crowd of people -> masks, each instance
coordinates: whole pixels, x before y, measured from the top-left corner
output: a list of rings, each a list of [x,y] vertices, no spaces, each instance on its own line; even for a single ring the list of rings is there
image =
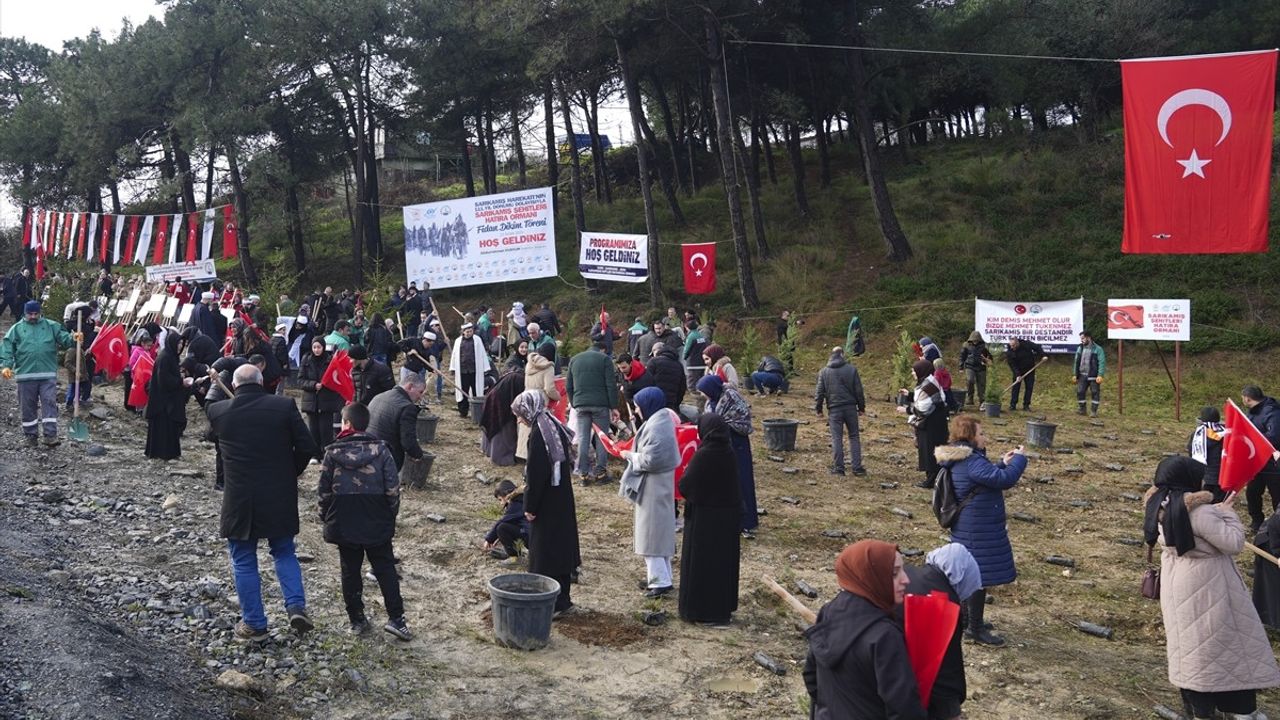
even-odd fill
[[[681,619],[714,626],[730,623],[737,608],[741,545],[759,530],[751,438],[754,426],[750,395],[789,391],[793,374],[775,354],[765,354],[752,372],[740,372],[710,324],[688,310],[618,328],[603,311],[589,329],[565,327],[547,303],[530,313],[519,301],[503,312],[484,305],[461,314],[458,335],[451,340],[426,288],[394,288],[385,306],[369,308],[360,294],[318,290],[298,304],[282,295],[275,313],[232,288],[172,283],[166,290],[195,304],[185,328],[141,321],[130,339],[124,406],[147,418],[146,456],[162,460],[180,458],[190,400],[202,406],[216,458],[215,486],[223,495],[221,522],[242,611],[235,635],[256,643],[269,637],[256,556],[260,540],[268,544],[290,628],[301,633],[313,628],[294,545],[299,526],[297,479],[309,464],[320,465],[315,504],[325,540],[337,547],[343,600],[353,634],[371,630],[362,597],[365,561],[384,598],[386,633],[410,640],[392,542],[407,464],[424,459],[416,427],[431,398],[443,409],[445,384],[461,417],[477,412],[480,450],[497,466],[523,465],[521,484],[504,481],[493,490],[502,514],[478,544],[499,562],[527,555],[529,570],[557,580],[556,619],[577,611],[570,594],[582,565],[574,490],[613,483],[633,513],[633,550],[645,567],[638,589],[648,599],[675,596]],[[853,543],[836,558],[837,594],[805,634],[810,646],[804,676],[814,718],[958,718],[967,692],[961,638],[993,647],[1006,644],[986,614],[988,591],[1017,579],[1003,496],[1026,472],[1028,458],[1020,446],[990,459],[981,417],[962,411],[984,398],[993,354],[976,331],[962,345],[957,366],[965,373],[965,399],[959,400],[939,344],[924,336],[898,404],[915,433],[922,488],[945,481],[959,503],[948,543],[929,553],[923,566],[908,565],[895,545],[870,539]],[[1280,684],[1263,625],[1280,626],[1280,567],[1259,567],[1252,603],[1233,565],[1247,535],[1217,481],[1224,430],[1215,409],[1205,408],[1182,456],[1162,460],[1147,498],[1144,532],[1148,546],[1160,548],[1170,675],[1192,717],[1256,718],[1256,690]],[[0,376],[17,382],[24,434],[30,443],[57,443],[57,352],[91,341],[102,320],[98,301],[72,303],[61,322],[43,318],[41,303],[28,297],[0,347]],[[867,408],[866,391],[848,348],[836,346],[815,379],[814,408],[829,420],[833,475],[866,475],[858,421]],[[904,596],[939,591],[962,608],[927,706],[922,703],[906,649],[902,618]],[[1084,332],[1071,364],[1080,414],[1098,414],[1106,355]],[[1280,531],[1262,510],[1268,492],[1273,512],[1280,497],[1280,472],[1274,458],[1245,492],[1257,543],[1280,551]],[[1028,409],[1045,350],[1030,340],[1014,339],[1004,355],[1014,381],[1010,409]],[[1280,446],[1280,403],[1249,385],[1240,398],[1260,431]],[[350,398],[329,381],[338,352],[351,359]],[[784,313],[777,336],[781,344],[792,334]],[[624,468],[615,478],[607,471],[611,453]],[[681,431],[697,436],[692,453]],[[590,338],[587,350],[565,352]]]

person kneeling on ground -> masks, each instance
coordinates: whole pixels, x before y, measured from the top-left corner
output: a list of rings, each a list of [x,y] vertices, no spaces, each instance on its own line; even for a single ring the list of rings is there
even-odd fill
[[[341,432],[326,449],[322,462],[318,486],[320,518],[324,525],[323,536],[326,541],[339,547],[342,592],[353,635],[364,635],[371,629],[362,602],[363,579],[361,570],[364,558],[368,559],[381,590],[389,618],[383,630],[406,642],[413,637],[406,623],[392,546],[400,498],[400,484],[395,461],[385,443],[366,433],[369,422],[369,411],[364,405],[352,404],[343,408]]]
[[[518,540],[523,541],[527,548],[529,541],[529,523],[525,516],[524,503],[524,487],[518,488],[509,480],[502,480],[495,489],[494,494],[503,509],[503,514],[484,537],[484,549],[488,550],[491,557],[500,560],[517,557],[519,553],[514,542]]]
[[[789,381],[787,380],[784,366],[780,359],[771,355],[764,355],[755,372],[750,373],[748,390],[754,389],[762,396],[775,392],[784,393],[789,392]]]

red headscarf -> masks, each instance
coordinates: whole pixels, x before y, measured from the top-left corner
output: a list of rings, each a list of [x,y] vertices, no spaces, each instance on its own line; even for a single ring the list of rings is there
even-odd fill
[[[703,353],[713,364],[726,355],[725,351],[719,344],[710,344],[704,349]]]
[[[835,570],[840,588],[864,598],[886,612],[892,612],[895,605],[894,578],[893,568],[898,550],[898,545],[882,541],[869,539],[859,541],[846,547],[836,559]]]

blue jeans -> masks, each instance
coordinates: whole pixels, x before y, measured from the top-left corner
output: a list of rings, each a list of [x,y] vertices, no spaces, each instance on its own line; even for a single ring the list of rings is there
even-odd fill
[[[776,373],[762,372],[757,371],[750,374],[750,378],[751,382],[754,387],[762,392],[769,390],[781,390],[785,391],[789,388],[789,384],[784,377]]]
[[[607,460],[607,455],[602,443],[593,431],[593,425],[599,425],[602,430],[608,428],[611,420],[609,407],[577,407],[576,412],[576,420],[575,429],[578,445],[578,457],[576,469],[579,474],[586,475],[590,457],[591,447],[595,448],[596,458],[594,475],[599,475],[605,472]]]
[[[228,539],[228,547],[233,569],[234,580],[241,607],[241,616],[245,624],[254,629],[263,629],[267,627],[267,620],[263,608],[257,553],[258,540],[242,540]],[[270,550],[287,609],[305,609],[305,599],[301,569],[295,553],[294,537],[288,536],[268,539]]]

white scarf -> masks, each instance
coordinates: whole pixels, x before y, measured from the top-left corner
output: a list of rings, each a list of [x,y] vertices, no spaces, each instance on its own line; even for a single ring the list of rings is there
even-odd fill
[[[1211,430],[1217,437],[1217,441],[1221,441],[1222,435],[1226,427],[1220,423],[1211,423],[1201,422],[1197,427],[1192,436],[1190,452],[1192,459],[1207,466],[1209,434]]]
[[[475,367],[475,378],[473,387],[469,389],[474,396],[479,397],[484,396],[484,376],[490,368],[489,357],[480,338],[473,335],[470,339],[461,337],[455,342],[451,351],[450,363],[455,385],[455,400],[460,403],[465,397],[462,391],[461,362],[460,362],[462,346],[465,342],[471,344],[473,348]]]

